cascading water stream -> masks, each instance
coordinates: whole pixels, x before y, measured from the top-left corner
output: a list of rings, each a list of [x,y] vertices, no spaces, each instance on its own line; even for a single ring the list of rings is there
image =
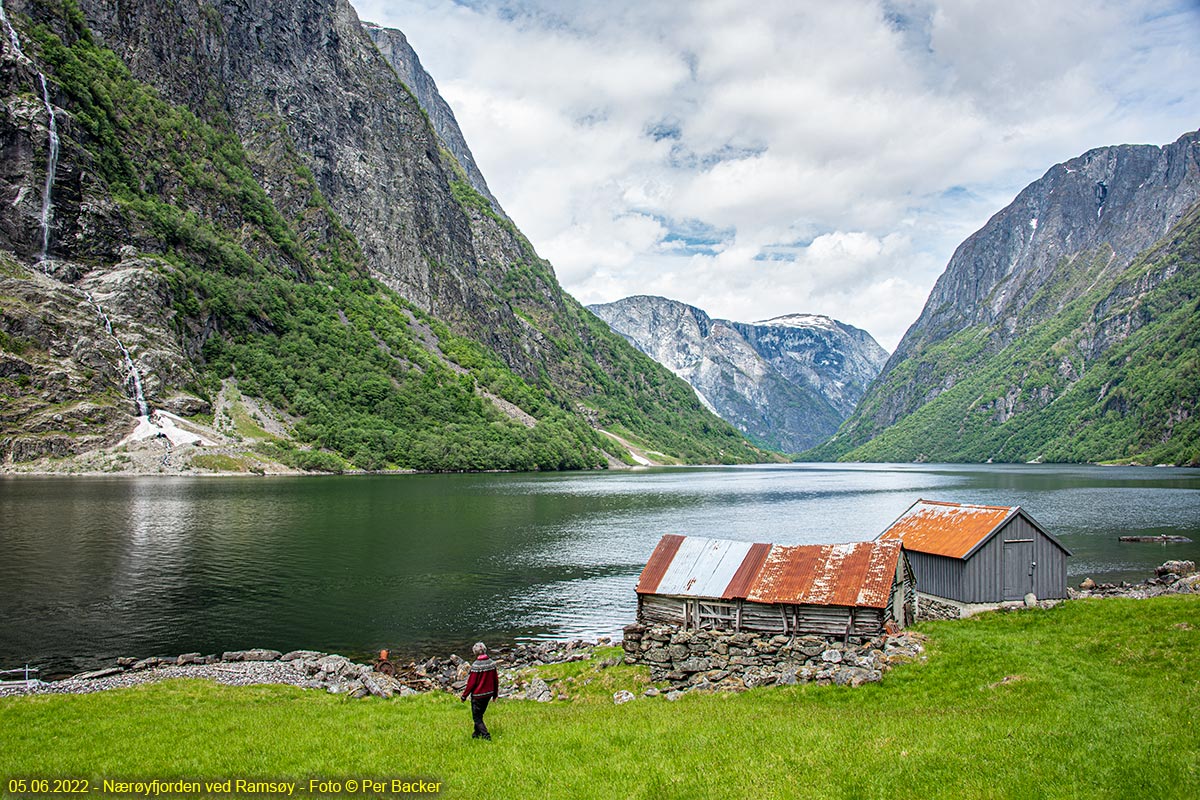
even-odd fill
[[[42,232],[42,245],[41,257],[44,261],[49,253],[51,224],[53,207],[52,202],[52,192],[58,164],[60,141],[57,129],[56,116],[54,109],[51,103],[45,76],[39,72],[39,79],[41,84],[43,99],[49,118],[49,148],[46,177],[43,192],[43,199],[40,217]]]
[[[164,458],[165,465],[173,445],[189,443],[212,446],[216,443],[197,434],[179,428],[175,423],[179,418],[165,412],[156,412],[153,417],[145,397],[141,375],[128,349],[114,331],[111,319],[90,293],[84,292],[86,298],[104,322],[106,331],[116,343],[122,354],[126,375],[123,383],[125,390],[136,401],[138,426],[125,441],[136,441],[161,436],[168,441],[168,454]],[[42,238],[41,261],[45,262],[49,255],[51,228],[53,213],[53,188],[58,166],[60,146],[56,112],[50,98],[48,81],[44,73],[37,71],[44,106],[48,116],[49,145],[40,219]],[[2,0],[0,0],[0,22],[4,27],[15,58],[20,62],[36,70],[34,63],[23,51],[20,38],[8,17]]]
[[[56,113],[50,99],[47,80],[45,74],[38,70],[38,77],[42,94],[43,103],[48,115],[49,142],[46,175],[43,192],[40,220],[42,239],[41,260],[45,260],[49,253],[51,224],[53,212],[52,193],[59,159],[60,139],[58,134]],[[9,41],[18,60],[33,67],[33,61],[23,52],[19,36],[7,16],[2,0],[0,0],[0,19],[6,30]]]
[[[2,0],[0,0],[0,21],[4,25],[13,48],[20,61],[26,62],[30,61],[23,52],[18,35],[8,19]]]
[[[99,304],[90,293],[85,292],[86,297],[97,313],[104,320],[106,332],[114,339],[122,354],[126,371],[126,376],[124,381],[127,391],[132,388],[132,396],[137,406],[139,419],[144,419],[149,422],[150,409],[144,395],[140,373],[134,363],[129,350],[114,332],[111,320]]]
[[[161,437],[165,440],[167,449],[162,461],[163,467],[168,466],[174,446],[188,444],[203,446],[217,446],[215,441],[176,425],[183,420],[163,410],[152,411],[145,397],[141,374],[133,360],[129,350],[121,339],[115,333],[111,319],[91,293],[83,292],[86,298],[104,323],[105,330],[117,345],[121,353],[126,372],[123,384],[126,392],[134,399],[137,409],[137,427],[120,444]]]

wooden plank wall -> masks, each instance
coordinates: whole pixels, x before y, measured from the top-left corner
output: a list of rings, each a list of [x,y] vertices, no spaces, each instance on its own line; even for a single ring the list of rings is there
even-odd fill
[[[961,587],[964,564],[960,560],[947,557],[913,551],[906,551],[915,577],[917,591],[948,598],[961,599],[962,591]]]
[[[884,623],[884,610],[869,608],[851,608],[838,606],[762,604],[743,602],[740,608],[740,630],[770,634],[815,634],[831,636],[845,636],[849,625],[851,636],[872,636],[882,632]],[[642,595],[640,599],[639,622],[643,624],[665,624],[694,627],[694,620],[685,618],[688,599],[655,595]]]

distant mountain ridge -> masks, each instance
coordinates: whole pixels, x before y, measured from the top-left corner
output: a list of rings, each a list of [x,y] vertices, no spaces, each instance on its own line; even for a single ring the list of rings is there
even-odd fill
[[[1125,459],[1189,464],[1200,458],[1198,351],[1200,273],[1197,228],[1200,205],[1200,132],[1190,132],[1168,146],[1121,145],[1096,149],[1053,167],[958,248],[922,310],[856,411],[831,440],[808,457],[877,460],[1105,461]]]
[[[826,439],[848,415],[888,356],[867,332],[823,316],[794,314],[752,324],[712,318],[694,306],[656,296],[634,296],[611,303],[587,306],[635,346],[689,382],[708,406],[758,443],[785,452],[798,452]]]

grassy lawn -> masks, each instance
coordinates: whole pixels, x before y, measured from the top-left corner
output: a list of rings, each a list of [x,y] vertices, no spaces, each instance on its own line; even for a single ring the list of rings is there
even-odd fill
[[[898,667],[879,684],[855,689],[813,686],[762,688],[739,695],[689,695],[673,703],[659,697],[613,706],[610,696],[619,687],[640,692],[647,680],[644,668],[567,665],[546,669],[573,699],[546,704],[502,700],[488,712],[494,742],[471,741],[469,708],[448,695],[361,702],[285,687],[226,688],[195,680],[92,695],[0,699],[0,792],[12,777],[141,779],[300,778],[362,778],[424,777],[442,782],[442,797],[513,798],[779,798],[1074,797],[1155,798],[1200,796],[1200,596],[1137,600],[1076,601],[1049,611],[991,614],[955,623],[926,623],[921,629],[931,636],[928,661]]]

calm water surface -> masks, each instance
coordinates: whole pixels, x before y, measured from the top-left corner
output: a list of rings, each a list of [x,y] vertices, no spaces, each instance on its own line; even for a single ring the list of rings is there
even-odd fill
[[[218,479],[124,478],[0,478],[0,669],[31,662],[54,674],[91,668],[121,655],[168,655],[255,647],[308,648],[362,655],[386,646],[403,653],[446,653],[480,638],[493,642],[613,634],[633,619],[636,576],[662,533],[673,533],[791,544],[870,540],[918,498],[1023,506],[1074,553],[1067,566],[1074,582],[1089,574],[1109,580],[1140,580],[1167,557],[1200,560],[1200,470],[1040,466],[790,465],[545,475],[444,475]],[[1183,534],[1198,542],[1186,545],[1119,545],[1116,536],[1127,533]]]

